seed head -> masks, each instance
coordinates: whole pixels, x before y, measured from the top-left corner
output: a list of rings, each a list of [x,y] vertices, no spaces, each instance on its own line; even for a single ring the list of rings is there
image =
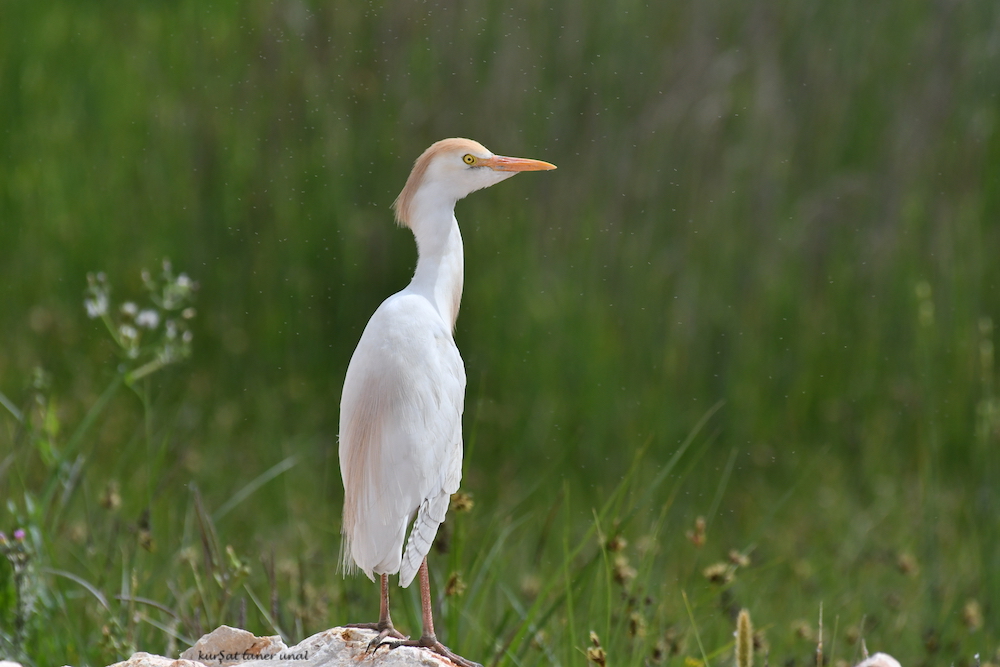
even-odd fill
[[[620,552],[626,547],[628,543],[626,539],[619,534],[608,540],[607,545],[608,551],[615,552]]]
[[[462,578],[461,573],[456,571],[450,574],[445,586],[445,595],[448,597],[458,597],[462,596],[466,588],[466,584]]]
[[[912,553],[904,552],[897,557],[897,567],[900,572],[905,575],[916,576],[919,572],[919,565],[915,557]]]
[[[105,509],[112,511],[116,511],[120,508],[122,501],[120,494],[119,486],[117,481],[111,479],[100,499],[100,505]]]
[[[631,638],[642,638],[646,636],[647,626],[645,618],[639,612],[632,612],[629,617],[629,622],[628,633]]]
[[[706,522],[704,518],[700,516],[696,518],[694,529],[686,532],[686,536],[695,546],[700,548],[704,545],[707,538],[706,533]]]
[[[466,513],[471,511],[474,506],[474,501],[471,494],[464,492],[457,492],[451,495],[451,510],[457,513]]]
[[[718,562],[705,568],[702,573],[704,577],[714,584],[724,585],[732,582],[735,577],[735,567],[725,562]]]
[[[748,567],[751,563],[749,556],[734,549],[729,551],[728,558],[731,563],[740,567]]]
[[[630,564],[628,558],[620,554],[615,557],[614,562],[613,576],[616,582],[624,586],[633,580],[637,575],[637,571]]]
[[[962,612],[962,619],[967,629],[971,632],[975,632],[983,627],[983,618],[982,609],[979,602],[974,599],[970,599],[964,604]]]
[[[590,631],[590,636],[591,646],[587,648],[586,654],[589,661],[594,663],[600,667],[606,667],[607,656],[605,651],[600,642],[598,635],[594,631]]]
[[[752,626],[749,611],[745,609],[741,609],[737,618],[737,627],[735,635],[735,649],[736,667],[752,667],[753,663],[753,654],[754,640]]]

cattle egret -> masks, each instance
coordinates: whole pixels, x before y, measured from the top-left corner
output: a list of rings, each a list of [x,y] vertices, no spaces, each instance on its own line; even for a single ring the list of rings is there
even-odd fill
[[[556,169],[548,162],[495,155],[477,142],[455,137],[434,143],[419,157],[393,206],[398,223],[412,229],[419,252],[414,276],[406,288],[386,299],[370,318],[347,368],[341,401],[339,455],[345,494],[342,531],[342,562],[346,573],[358,568],[373,581],[376,573],[382,578],[379,623],[358,625],[379,631],[369,648],[410,645],[428,648],[466,667],[477,665],[451,652],[435,637],[426,556],[449,506],[450,496],[459,489],[463,452],[461,426],[466,381],[464,365],[452,336],[463,288],[463,243],[453,209],[460,198],[522,172]],[[419,571],[423,627],[420,640],[409,640],[393,628],[389,612],[388,575],[398,573],[400,586],[408,587]]]

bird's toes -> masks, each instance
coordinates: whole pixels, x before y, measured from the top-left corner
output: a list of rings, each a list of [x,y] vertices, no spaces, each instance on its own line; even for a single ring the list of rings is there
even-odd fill
[[[460,667],[483,667],[480,664],[469,660],[455,653],[432,636],[433,637],[423,637],[415,644],[429,649],[453,662]]]
[[[481,664],[467,659],[451,651],[439,643],[438,645],[432,649],[458,665],[461,667],[483,667]]]
[[[375,653],[380,647],[385,646],[390,649],[396,648],[397,642],[391,640],[390,637],[396,640],[407,641],[409,638],[391,627],[380,630],[378,635],[369,642],[366,652]]]
[[[352,628],[364,629],[373,630],[379,630],[380,628],[378,623],[348,623],[343,627]]]
[[[460,667],[483,667],[478,663],[467,659],[453,652],[434,637],[423,636],[417,640],[413,640],[392,629],[383,630],[369,645],[368,651],[373,653],[384,646],[388,651],[404,646],[426,648],[449,660]],[[395,639],[388,639],[389,635]]]

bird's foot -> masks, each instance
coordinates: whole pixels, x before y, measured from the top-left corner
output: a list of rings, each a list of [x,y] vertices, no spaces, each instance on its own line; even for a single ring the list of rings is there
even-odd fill
[[[390,650],[402,646],[410,646],[426,648],[448,659],[460,667],[483,667],[480,664],[466,659],[456,654],[437,640],[434,635],[424,635],[420,639],[416,640],[385,641],[380,645],[389,647]]]
[[[378,632],[376,637],[370,641],[366,649],[367,652],[373,652],[386,641],[388,637],[398,640],[409,640],[408,636],[404,635],[395,629],[391,622],[385,623],[380,622],[376,623],[362,623],[348,624],[344,627],[374,630]]]

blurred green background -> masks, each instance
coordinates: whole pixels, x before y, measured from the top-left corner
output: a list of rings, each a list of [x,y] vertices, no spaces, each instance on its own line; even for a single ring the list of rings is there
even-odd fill
[[[615,663],[717,661],[731,639],[730,607],[747,606],[765,631],[773,663],[811,660],[820,603],[843,660],[858,656],[857,634],[909,664],[985,661],[998,649],[1000,584],[1000,403],[994,345],[1000,309],[1000,5],[991,0],[617,2],[211,2],[6,2],[0,13],[0,390],[25,416],[0,409],[0,530],[30,525],[37,590],[34,613],[56,632],[29,631],[27,661],[105,664],[133,649],[167,650],[169,633],[136,618],[130,595],[191,609],[174,630],[185,638],[214,619],[272,631],[242,588],[211,605],[196,580],[209,513],[220,545],[232,545],[268,608],[293,640],[340,622],[374,620],[377,587],[336,573],[341,492],[336,445],[340,386],[352,350],[377,303],[407,283],[416,259],[411,234],[393,224],[390,206],[417,154],[440,137],[467,135],[498,153],[553,161],[559,171],[523,176],[472,196],[456,208],[466,244],[467,285],[455,335],[468,369],[465,481],[477,504],[455,531],[467,545],[439,558],[438,583],[465,566],[471,590],[441,602],[456,608],[442,636],[479,659],[531,664],[583,662],[588,629],[597,629]],[[164,257],[199,283],[192,359],[153,375],[137,392],[115,391],[71,449],[68,441],[115,376],[119,360],[105,330],[82,309],[87,272],[105,271],[116,302],[142,298],[141,269],[156,270]],[[597,550],[543,620],[525,610],[543,582],[575,562],[563,552],[564,535]],[[624,552],[584,534],[615,489],[636,501]],[[702,577],[702,567],[731,549],[750,554],[751,565],[720,587]],[[647,496],[641,493],[719,400],[678,467]],[[625,582],[588,583],[620,556],[645,565]],[[514,659],[503,647],[518,618],[536,635]],[[513,533],[490,566],[473,555],[508,527]],[[707,543],[699,547],[684,537],[699,515],[708,519]],[[108,596],[108,609],[78,583],[53,571],[73,574]],[[13,578],[7,575],[5,621],[15,618]],[[399,594],[415,624],[411,592]]]

